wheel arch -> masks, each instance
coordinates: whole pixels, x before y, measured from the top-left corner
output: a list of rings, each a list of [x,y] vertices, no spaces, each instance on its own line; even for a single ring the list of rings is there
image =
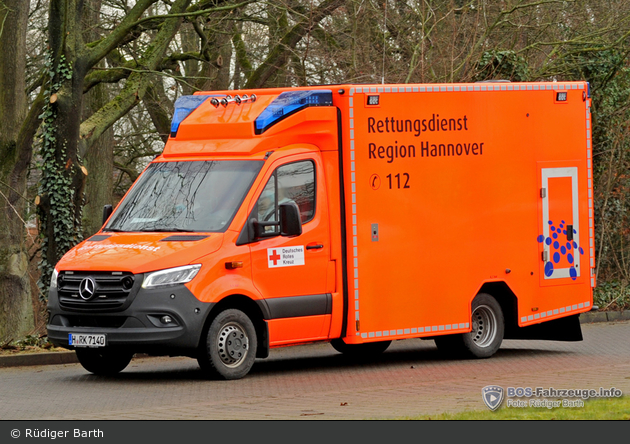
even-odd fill
[[[266,321],[266,317],[264,311],[269,311],[264,303],[258,303],[247,296],[240,294],[234,294],[225,297],[215,304],[207,315],[201,335],[199,339],[199,346],[200,348],[214,319],[222,312],[228,309],[238,309],[247,315],[251,320],[255,327],[258,340],[258,344],[256,354],[256,358],[266,358],[269,354],[269,339],[268,326]]]
[[[493,297],[499,304],[503,313],[505,328],[505,337],[509,337],[518,327],[518,301],[516,295],[504,281],[499,281],[497,282],[488,282],[482,285],[477,294],[485,293]]]

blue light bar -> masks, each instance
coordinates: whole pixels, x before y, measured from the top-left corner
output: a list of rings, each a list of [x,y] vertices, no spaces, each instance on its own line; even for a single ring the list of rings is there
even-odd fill
[[[182,96],[177,99],[175,103],[175,110],[173,116],[171,128],[171,137],[176,137],[176,136],[180,123],[206,100],[210,97],[214,97],[216,96],[204,95],[189,95],[185,96]]]
[[[333,106],[332,90],[311,90],[309,91],[289,91],[281,93],[255,120],[255,134],[261,134],[274,124],[294,113],[311,106]]]

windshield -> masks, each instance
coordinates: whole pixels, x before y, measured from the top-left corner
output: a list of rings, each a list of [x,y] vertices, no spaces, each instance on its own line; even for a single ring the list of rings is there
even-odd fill
[[[138,180],[112,217],[104,231],[164,231],[221,232],[226,230],[263,164],[263,161],[184,161],[182,162],[161,162],[151,164]]]

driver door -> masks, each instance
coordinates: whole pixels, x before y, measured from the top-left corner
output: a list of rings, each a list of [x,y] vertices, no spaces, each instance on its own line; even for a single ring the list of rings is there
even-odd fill
[[[299,207],[303,233],[294,237],[279,236],[279,226],[265,226],[265,237],[250,244],[253,280],[255,286],[262,294],[269,308],[270,345],[326,338],[329,331],[332,295],[327,292],[327,272],[330,260],[330,237],[328,219],[328,205],[325,192],[322,167],[318,156],[314,155],[291,156],[291,160],[284,159],[271,172],[252,212],[252,216],[263,222],[278,222],[278,205],[292,201]]]

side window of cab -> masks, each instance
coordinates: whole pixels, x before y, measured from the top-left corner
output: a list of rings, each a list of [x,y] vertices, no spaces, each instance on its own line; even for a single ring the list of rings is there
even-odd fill
[[[301,223],[305,224],[314,217],[316,204],[315,195],[316,197],[315,169],[313,161],[308,160],[282,165],[276,169],[267,183],[260,196],[254,209],[254,214],[259,222],[268,223],[279,221],[279,204],[294,202],[299,208]],[[278,226],[264,226],[265,233],[278,233]]]

